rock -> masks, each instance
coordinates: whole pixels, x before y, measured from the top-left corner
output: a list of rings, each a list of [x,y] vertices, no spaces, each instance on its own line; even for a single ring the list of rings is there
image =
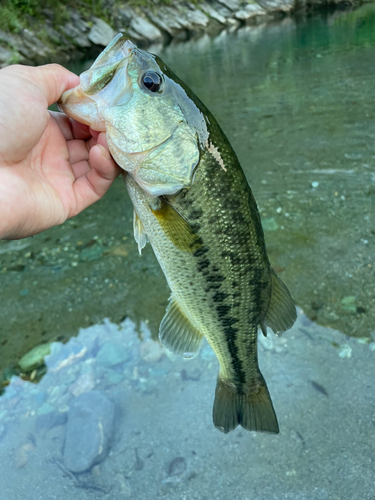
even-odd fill
[[[127,6],[124,6],[118,9],[115,23],[118,30],[122,30],[126,28],[129,35],[137,42],[156,41],[160,41],[164,38],[162,32],[153,24],[140,13]]]
[[[76,397],[95,388],[95,372],[91,369],[86,372],[81,374],[75,382],[69,387],[69,391]]]
[[[205,2],[200,5],[200,6],[203,12],[205,13],[211,18],[215,20],[221,24],[224,25],[226,24],[226,17],[223,15],[210,4],[206,2]]]
[[[27,29],[23,29],[20,33],[21,41],[17,46],[19,52],[27,58],[31,59],[35,59],[37,62],[42,61],[51,53],[51,49],[44,44],[33,32]]]
[[[83,48],[92,46],[91,45],[89,38],[89,36],[84,33],[74,25],[71,22],[64,24],[60,27],[65,35],[70,38],[73,43],[78,46]]]
[[[123,31],[129,27],[132,20],[135,14],[134,10],[127,6],[123,5],[122,6],[115,9],[113,14],[114,20],[114,25],[116,30],[119,31]]]
[[[111,369],[107,369],[106,374],[105,372],[106,378],[110,384],[114,385],[118,385],[121,381],[123,378],[123,374],[118,372],[115,370]]]
[[[15,464],[18,469],[23,467],[27,464],[29,455],[31,451],[32,451],[36,448],[35,447],[32,443],[27,443],[18,448],[15,452]]]
[[[13,52],[4,47],[0,46],[0,66],[5,63],[7,63],[12,60],[13,54]]]
[[[278,224],[273,217],[269,217],[271,218],[264,218],[262,221],[262,226],[264,231],[275,231],[280,228]]]
[[[36,423],[36,432],[44,431],[46,432],[58,425],[63,425],[67,422],[68,412],[52,411],[52,412],[44,414],[38,416]]]
[[[114,404],[108,399],[106,395],[98,391],[91,391],[80,395],[72,401],[69,412],[63,456],[64,464],[67,469],[75,473],[80,473],[90,469],[94,465],[102,461],[107,455],[110,446],[113,433],[114,419]]]
[[[166,31],[171,37],[175,36],[184,29],[183,23],[182,25],[178,19],[177,12],[173,9],[172,9],[166,7],[158,9],[157,15],[150,9],[146,9],[145,12],[149,18],[161,31]]]
[[[341,308],[346,311],[351,312],[356,312],[357,308],[356,303],[356,297],[354,296],[345,296],[341,301]]]
[[[189,9],[188,9],[186,14],[187,16],[188,21],[195,27],[201,28],[205,28],[207,27],[209,23],[209,19],[208,15],[203,12],[195,7],[193,4],[188,4]]]
[[[269,12],[277,11],[280,12],[288,12],[292,10],[295,4],[295,0],[257,0],[257,1],[261,7],[262,7]]]
[[[348,345],[347,343],[342,346],[341,347],[339,351],[339,357],[342,358],[351,358],[353,349],[352,348],[349,344]]]
[[[116,477],[117,477],[121,490],[121,498],[132,498],[132,490],[131,486],[123,474],[119,473],[118,473]]]
[[[220,4],[229,9],[233,12],[239,11],[240,9],[240,2],[237,0],[217,0]]]
[[[106,22],[101,19],[94,17],[93,20],[93,25],[89,33],[88,37],[91,42],[96,45],[107,46],[111,41],[114,37],[116,33]]]
[[[93,247],[85,248],[81,251],[80,256],[80,261],[89,262],[100,259],[102,256],[104,252],[104,248],[102,246],[98,245],[94,245]]]
[[[187,464],[185,458],[181,457],[175,457],[167,466],[167,472],[168,476],[178,476],[182,474],[186,471],[187,467]]]
[[[70,19],[72,24],[79,30],[83,33],[88,32],[90,29],[90,25],[80,16],[79,12],[78,12],[74,10],[70,10]]]
[[[24,355],[20,360],[18,364],[23,372],[29,372],[36,368],[43,365],[44,361],[44,357],[50,354],[51,343],[41,344],[37,346]]]
[[[180,373],[181,375],[181,379],[184,381],[198,381],[200,378],[202,374],[202,372],[199,368],[195,368],[195,369],[191,371],[187,371],[186,369],[182,369]]]
[[[213,1],[211,5],[214,10],[224,18],[224,24],[230,26],[235,26],[239,24],[238,20],[234,19],[234,15],[232,11],[229,8],[222,4],[217,1]]]
[[[51,405],[47,403],[44,403],[39,407],[37,411],[38,415],[42,415],[47,414],[53,412],[55,408]]]
[[[257,4],[247,4],[244,8],[237,11],[234,13],[235,18],[241,21],[246,21],[257,16],[260,16],[268,14],[264,8]]]
[[[97,355],[96,359],[98,364],[107,367],[111,367],[125,362],[129,360],[131,355],[128,349],[124,346],[109,341],[104,344],[100,349]]]
[[[49,369],[53,373],[55,373],[62,369],[67,367],[84,358],[87,353],[88,349],[86,345],[81,344],[77,339],[73,338],[66,344],[62,345],[59,343],[52,343],[51,351],[51,355],[46,359],[46,363]]]
[[[147,340],[140,345],[140,355],[144,361],[152,363],[158,361],[162,357],[165,352],[165,350],[161,344],[152,340]]]
[[[5,425],[1,424],[0,425],[0,441],[3,438],[6,433],[6,429]]]
[[[162,32],[155,26],[146,19],[137,15],[131,22],[128,31],[135,40],[139,40],[152,41],[154,42],[162,40],[163,38]]]

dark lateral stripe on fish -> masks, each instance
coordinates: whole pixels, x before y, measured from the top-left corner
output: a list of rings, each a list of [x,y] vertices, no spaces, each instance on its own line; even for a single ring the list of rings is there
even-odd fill
[[[217,272],[213,271],[210,261],[206,256],[206,251],[201,251],[202,249],[206,250],[205,245],[196,251],[192,254],[197,258],[197,271],[204,275],[207,284],[209,289],[213,287],[216,291],[213,296],[213,301],[217,304],[215,308],[217,312],[219,321],[222,324],[226,342],[230,353],[235,383],[239,388],[246,380],[246,375],[243,369],[243,364],[239,356],[239,352],[236,343],[238,329],[231,326],[240,320],[229,315],[232,307],[223,303],[228,298],[229,294],[219,291],[221,284],[225,281],[225,277]]]
[[[232,370],[235,385],[240,392],[244,384],[248,383],[244,364],[239,355],[239,350],[237,346],[239,331],[234,325],[240,320],[232,315],[232,310],[240,305],[239,300],[230,306],[224,303],[230,294],[220,292],[221,285],[226,279],[217,268],[213,269],[210,260],[206,255],[209,250],[202,242],[202,246],[195,251],[193,255],[197,258],[197,271],[203,275],[207,284],[205,291],[213,293],[212,297],[219,320],[222,325],[226,343],[230,354]],[[211,222],[213,231],[219,238],[223,235],[236,237],[246,245],[249,239],[248,221],[241,211],[241,204],[230,195],[231,187],[230,183],[220,183],[218,177],[226,176],[225,171],[218,171],[216,163],[212,161],[212,168],[206,172],[205,181],[215,194],[223,200],[223,207],[232,207],[230,224],[218,225],[217,216],[211,216]],[[229,260],[232,266],[236,268],[241,267],[242,274],[248,277],[252,292],[253,301],[252,308],[249,307],[249,330],[253,321],[259,321],[262,309],[262,292],[267,284],[262,282],[262,271],[255,255],[249,253],[245,262],[235,250],[223,249],[221,257]],[[199,209],[194,207],[194,200],[190,198],[188,190],[182,190],[182,203],[193,231],[199,236],[200,222],[203,212]],[[257,347],[249,331],[246,339],[246,350],[253,358],[257,359]],[[256,211],[255,222],[257,242],[262,246],[262,232],[259,216]],[[249,205],[257,207],[249,187],[243,192],[249,199]],[[237,284],[235,280],[233,287],[234,291],[231,295],[233,299],[240,298],[241,294],[236,288]],[[239,227],[244,227],[242,233],[237,232]]]

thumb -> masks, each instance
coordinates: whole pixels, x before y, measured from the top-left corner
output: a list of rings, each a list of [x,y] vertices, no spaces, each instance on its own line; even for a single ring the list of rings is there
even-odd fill
[[[44,66],[34,67],[28,67],[27,69],[30,73],[30,78],[34,83],[40,89],[47,100],[48,106],[58,101],[63,92],[76,86],[79,84],[79,77],[68,70],[57,64],[49,64]]]

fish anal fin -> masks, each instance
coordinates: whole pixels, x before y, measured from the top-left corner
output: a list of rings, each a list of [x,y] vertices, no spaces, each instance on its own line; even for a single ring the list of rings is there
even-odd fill
[[[256,385],[247,387],[245,386],[243,390],[239,390],[234,386],[230,385],[219,377],[218,378],[213,409],[213,420],[215,427],[222,432],[227,433],[233,430],[240,424],[244,429],[251,431],[272,433],[277,434],[279,430],[277,419],[269,392],[263,377],[260,374],[260,378]]]
[[[184,219],[182,215],[163,199],[162,198],[160,208],[152,211],[164,233],[173,244],[182,251],[189,252],[193,252],[202,245],[202,241],[193,230],[189,223]]]
[[[295,305],[287,288],[283,282],[282,282],[271,268],[272,289],[270,303],[264,320],[264,324],[272,329],[275,334],[279,335],[292,327],[297,317]]]
[[[166,311],[166,313],[161,323],[159,333],[159,339],[163,346],[170,350],[172,353],[180,355],[186,358],[191,358],[198,354],[203,341],[203,336],[191,323],[182,312],[176,300],[172,295]]]
[[[133,212],[133,224],[134,236],[135,240],[138,245],[138,249],[140,256],[142,250],[145,246],[148,241],[147,235],[145,232],[144,227],[135,210]]]

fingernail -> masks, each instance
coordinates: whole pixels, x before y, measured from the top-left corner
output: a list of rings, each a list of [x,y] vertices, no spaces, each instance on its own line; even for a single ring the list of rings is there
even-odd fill
[[[99,146],[101,150],[102,155],[107,159],[110,159],[110,155],[109,153],[103,146],[99,145]]]

